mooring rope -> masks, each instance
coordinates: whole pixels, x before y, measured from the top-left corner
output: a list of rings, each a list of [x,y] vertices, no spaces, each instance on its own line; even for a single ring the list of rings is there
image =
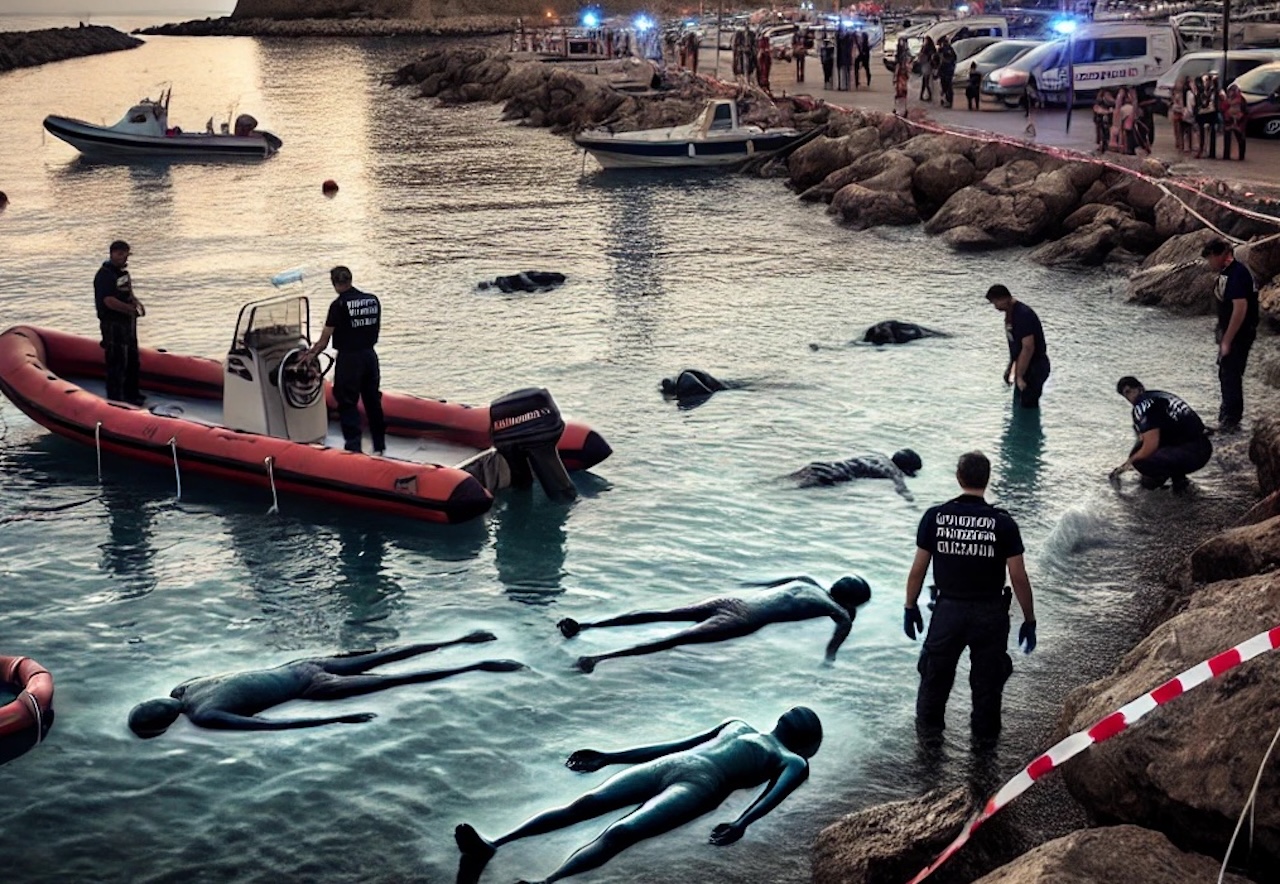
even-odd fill
[[[102,421],[97,421],[95,428],[95,447],[97,459],[97,475],[98,481],[101,485],[102,479],[102,455],[100,437],[102,425]]]
[[[1253,836],[1254,814],[1256,807],[1256,798],[1262,776],[1271,755],[1277,743],[1280,739],[1280,728],[1278,728],[1261,762],[1254,782],[1226,850],[1218,878],[1218,884],[1223,884],[1229,860],[1233,852],[1236,841],[1247,815],[1250,821],[1250,846],[1252,846]]]
[[[176,435],[169,440],[172,453],[175,471],[176,487],[177,489],[176,500],[180,501],[182,493],[181,481],[176,442]]]
[[[268,456],[264,460],[268,474],[273,501],[272,505],[268,511],[268,514],[279,514],[277,490],[274,479],[274,473],[273,469],[274,457]]]

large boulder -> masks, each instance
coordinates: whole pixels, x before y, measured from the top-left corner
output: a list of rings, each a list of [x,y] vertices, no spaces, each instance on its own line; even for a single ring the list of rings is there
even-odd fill
[[[979,879],[975,884],[1114,884],[1121,881],[1149,884],[1199,884],[1217,880],[1219,862],[1206,856],[1180,851],[1162,833],[1131,825],[1115,826],[1080,830],[1041,845],[1001,868]],[[1222,880],[1234,884],[1249,884],[1248,879],[1228,873]]]
[[[1141,722],[1084,751],[1060,769],[1068,789],[1097,819],[1145,824],[1163,831],[1181,848],[1222,856],[1280,718],[1280,653],[1268,652],[1180,695],[1168,691],[1164,704],[1148,713]],[[1054,740],[1091,727],[1124,705],[1167,682],[1175,676],[1280,623],[1280,582],[1274,573],[1212,584],[1192,595],[1186,609],[1158,626],[1122,660],[1112,675],[1075,690],[1066,698]],[[1274,870],[1280,867],[1280,766],[1270,763],[1262,771],[1253,821],[1252,851],[1247,860],[1241,852],[1235,856],[1263,880],[1274,880]]]
[[[1280,322],[1280,277],[1260,286],[1259,293],[1259,305],[1262,315],[1273,322]]]
[[[1235,248],[1235,257],[1240,260],[1250,269],[1259,284],[1274,280],[1280,273],[1280,237],[1271,235],[1256,239]]]
[[[1047,266],[1098,266],[1103,264],[1117,242],[1117,231],[1115,227],[1103,220],[1075,230],[1059,239],[1039,245],[1028,256],[1032,261]]]
[[[1211,537],[1190,553],[1190,579],[1195,583],[1208,583],[1250,576],[1274,570],[1280,562],[1280,518],[1271,518],[1253,524],[1230,528]]]
[[[879,149],[879,136],[873,128],[863,128],[843,137],[833,138],[823,135],[796,149],[788,159],[791,186],[797,191],[804,191],[814,186],[834,172],[846,166],[869,151]]]
[[[1187,207],[1185,200],[1175,195],[1170,194],[1163,197],[1155,206],[1153,211],[1155,226],[1162,240],[1192,232],[1203,227],[1203,223]]]
[[[910,202],[913,177],[916,169],[916,162],[896,149],[885,151],[874,157],[868,156],[866,164],[854,163],[853,168],[857,169],[864,175],[859,182],[869,190],[892,191],[901,194]]]
[[[1073,177],[1069,169],[1062,168],[1042,173],[1028,186],[1027,190],[1038,198],[1044,205],[1052,222],[1065,217],[1079,205],[1080,192],[1076,188]]]
[[[1026,191],[996,193],[982,187],[981,183],[964,188],[952,195],[926,223],[925,232],[936,235],[958,226],[970,226],[983,229],[1004,246],[1027,245],[1037,242],[1053,220],[1047,213],[1044,202],[1035,195]]]
[[[974,799],[967,788],[946,792],[934,791],[918,798],[878,805],[844,817],[819,833],[812,850],[812,884],[901,884],[927,865],[959,832],[973,811]],[[976,832],[972,840],[929,880],[940,882],[969,881],[1008,860],[1018,852],[1003,817],[997,816]]]
[[[1206,229],[1199,229],[1188,233],[1171,237],[1164,241],[1155,251],[1150,254],[1144,264],[1144,268],[1152,268],[1161,265],[1178,265],[1188,263],[1202,262],[1201,253],[1204,245],[1217,235]]]
[[[947,152],[926,159],[917,166],[913,174],[912,185],[918,201],[930,214],[943,204],[956,192],[972,183],[977,177],[977,172],[972,162],[959,152]],[[903,153],[913,156],[904,149]]]
[[[1255,421],[1248,453],[1250,461],[1257,467],[1258,484],[1264,496],[1280,489],[1280,419],[1272,416],[1264,416]]]
[[[919,223],[920,217],[911,196],[898,190],[873,190],[860,184],[854,183],[845,186],[834,196],[828,212],[840,215],[843,220],[855,229],[864,229],[881,226],[903,226]]]
[[[1072,231],[1101,222],[1107,223],[1116,228],[1123,222],[1133,218],[1133,213],[1125,208],[1099,203],[1088,203],[1081,206],[1069,215],[1062,223],[1063,228],[1068,231]]]
[[[1147,305],[1159,305],[1179,313],[1192,315],[1208,313],[1212,309],[1215,284],[1214,276],[1202,262],[1145,267],[1128,279],[1128,300]]]
[[[918,164],[949,154],[968,157],[974,151],[974,141],[967,137],[946,133],[936,134],[928,133],[916,136],[898,145],[898,149]]]
[[[1003,248],[1007,245],[983,229],[972,225],[961,225],[950,229],[942,234],[942,241],[956,251],[967,252],[988,251]]]

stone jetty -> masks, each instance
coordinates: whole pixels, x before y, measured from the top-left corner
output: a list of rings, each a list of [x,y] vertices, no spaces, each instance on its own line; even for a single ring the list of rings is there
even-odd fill
[[[481,48],[455,47],[427,55],[389,75],[389,83],[443,103],[502,102],[504,118],[568,134],[597,125],[621,131],[688,122],[712,95],[737,95],[744,118],[767,125],[825,126],[827,131],[783,160],[756,162],[749,172],[784,179],[801,200],[818,203],[850,228],[917,224],[957,251],[1029,248],[1032,261],[1059,267],[1110,266],[1127,278],[1127,298],[1191,316],[1213,311],[1215,276],[1199,255],[1206,240],[1224,234],[1240,242],[1236,252],[1260,285],[1264,321],[1251,364],[1280,386],[1280,363],[1271,332],[1280,320],[1280,227],[1273,203],[1250,200],[1224,183],[1182,180],[1159,160],[1074,153],[868,110],[839,110],[805,95],[779,99],[685,72],[667,76],[637,60],[559,64]],[[1242,665],[1066,764],[1060,774],[1094,826],[1036,845],[1032,834],[997,816],[931,880],[942,882],[1157,881],[1173,883],[1212,880],[1275,728],[1280,694],[1280,653],[1270,653]],[[1211,535],[1172,567],[1145,637],[1107,677],[1072,691],[1047,745],[1094,722],[1189,667],[1280,622],[1280,418],[1261,418],[1249,439],[1217,437],[1218,456],[1254,463],[1261,501],[1234,524],[1202,526]],[[981,797],[962,788],[866,809],[843,818],[820,833],[814,848],[814,884],[900,884],[920,869],[962,829]],[[1280,862],[1280,767],[1274,761],[1263,771],[1249,852],[1237,850],[1225,882],[1272,881]]]
[[[134,48],[143,44],[142,40],[109,27],[99,26],[83,26],[74,28],[69,27],[20,32],[0,32],[0,72],[74,58]]]

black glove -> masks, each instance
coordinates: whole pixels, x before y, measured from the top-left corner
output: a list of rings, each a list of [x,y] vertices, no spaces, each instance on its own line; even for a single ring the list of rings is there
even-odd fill
[[[918,606],[904,607],[903,629],[907,637],[912,640],[916,640],[918,630],[922,635],[924,631],[924,626],[922,616]]]
[[[1036,629],[1036,625],[1035,621],[1025,621],[1020,627],[1018,635],[1018,644],[1022,647],[1025,654],[1029,654],[1035,649],[1037,642]]]

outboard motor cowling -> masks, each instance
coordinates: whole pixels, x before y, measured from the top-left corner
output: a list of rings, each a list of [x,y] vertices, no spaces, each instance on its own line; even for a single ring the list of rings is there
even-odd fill
[[[544,388],[527,388],[507,394],[493,401],[490,406],[490,423],[492,443],[507,461],[511,472],[511,484],[517,487],[529,487],[535,475],[549,497],[560,500],[573,500],[576,496],[576,490],[558,453],[557,445],[565,425],[551,394]]]

